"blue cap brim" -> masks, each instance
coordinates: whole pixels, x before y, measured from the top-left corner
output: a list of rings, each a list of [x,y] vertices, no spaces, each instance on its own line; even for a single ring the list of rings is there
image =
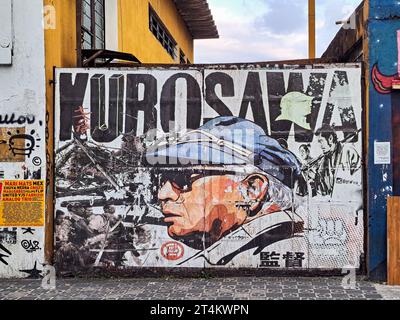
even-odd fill
[[[228,148],[218,146],[205,142],[197,142],[195,143],[189,143],[171,144],[148,150],[145,155],[147,163],[153,166],[167,166],[212,165],[239,165],[252,164],[253,158],[247,158],[236,153]]]

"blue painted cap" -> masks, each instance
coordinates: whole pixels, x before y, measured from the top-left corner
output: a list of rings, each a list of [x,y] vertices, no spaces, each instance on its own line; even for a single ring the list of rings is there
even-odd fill
[[[278,141],[268,136],[260,126],[251,121],[236,117],[218,117],[208,122],[196,130],[192,130],[181,136],[173,136],[159,141],[154,145],[148,148],[145,155],[147,165],[158,167],[174,167],[211,166],[219,166],[222,171],[226,165],[245,165],[249,164],[274,177],[286,185],[292,188],[301,174],[301,163],[292,152],[280,145]]]

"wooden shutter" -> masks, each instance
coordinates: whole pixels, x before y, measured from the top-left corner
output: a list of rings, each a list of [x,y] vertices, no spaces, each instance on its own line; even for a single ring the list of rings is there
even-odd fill
[[[400,197],[388,197],[388,212],[387,216],[388,228],[388,285],[400,285]]]

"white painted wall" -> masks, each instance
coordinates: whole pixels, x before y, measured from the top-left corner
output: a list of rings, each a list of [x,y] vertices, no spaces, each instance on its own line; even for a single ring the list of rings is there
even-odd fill
[[[105,16],[106,26],[105,25],[106,33],[106,49],[109,50],[118,51],[118,0],[106,0],[105,3],[105,12],[106,12]]]
[[[16,116],[27,115],[34,115],[36,120],[33,124],[23,125],[26,133],[36,132],[31,136],[41,140],[36,142],[37,146],[30,157],[25,157],[25,163],[0,162],[0,170],[4,172],[4,180],[16,180],[23,179],[23,164],[30,169],[38,170],[38,167],[34,165],[32,159],[39,156],[42,161],[41,168],[41,179],[46,180],[45,124],[45,63],[43,17],[43,0],[12,0],[12,30],[13,50],[12,65],[0,65],[0,116],[15,114]],[[19,270],[33,270],[36,263],[36,269],[42,270],[44,261],[44,226],[40,227],[33,227],[35,234],[25,233],[21,226],[17,228],[17,240],[16,244],[1,243],[12,255],[6,253],[0,249],[0,255],[6,255],[5,259],[9,265],[6,265],[0,261],[0,278],[26,277],[30,274]],[[29,253],[21,245],[22,240],[38,241],[40,250]],[[21,127],[21,125],[0,123],[0,127]],[[0,232],[5,230],[0,226]],[[16,178],[20,174],[20,179]]]

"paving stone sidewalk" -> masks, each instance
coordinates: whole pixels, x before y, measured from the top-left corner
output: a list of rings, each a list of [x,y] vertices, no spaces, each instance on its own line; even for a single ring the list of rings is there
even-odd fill
[[[374,300],[395,299],[400,300],[400,287],[390,287],[371,283],[358,278],[354,289],[345,289],[342,285],[342,278],[259,278],[245,277],[240,278],[182,279],[109,279],[105,280],[99,279],[88,280],[84,279],[59,279],[56,283],[56,290],[46,290],[42,288],[40,280],[0,280],[0,300]]]

